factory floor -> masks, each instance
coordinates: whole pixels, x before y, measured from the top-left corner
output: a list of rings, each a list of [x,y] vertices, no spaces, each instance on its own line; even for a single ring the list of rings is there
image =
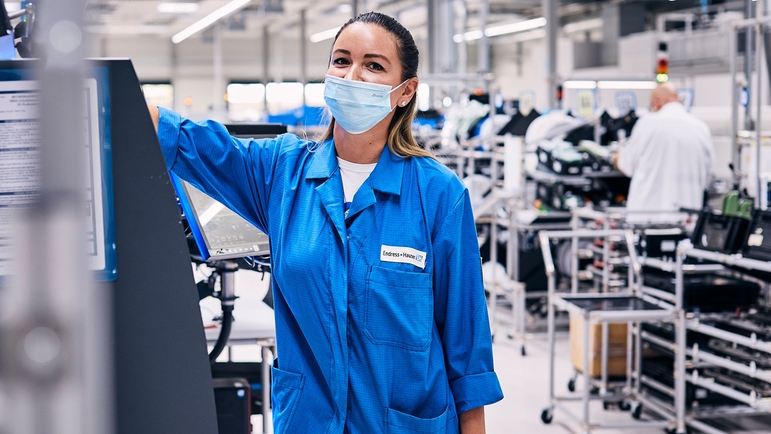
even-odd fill
[[[521,344],[497,335],[494,345],[495,367],[505,396],[503,400],[486,408],[487,434],[556,434],[581,433],[579,426],[567,415],[557,410],[550,425],[543,424],[540,418],[542,409],[548,404],[548,366],[549,360],[548,347],[545,335],[541,335],[532,340],[526,342],[526,357],[520,354]],[[771,434],[771,416],[733,418],[726,420],[709,421],[711,425],[726,432],[748,434]],[[559,396],[571,395],[567,390],[567,384],[573,372],[567,334],[557,337],[555,348],[556,355],[555,372],[555,391]],[[622,412],[615,406],[605,412],[600,401],[594,401],[590,407],[590,418],[591,422],[612,423],[626,423],[634,421],[629,412]],[[654,428],[639,428],[635,429],[607,429],[592,431],[604,434],[644,434],[663,433],[664,429]],[[581,408],[580,403],[572,404],[575,414],[580,414]],[[651,416],[644,412],[641,420],[652,420]]]

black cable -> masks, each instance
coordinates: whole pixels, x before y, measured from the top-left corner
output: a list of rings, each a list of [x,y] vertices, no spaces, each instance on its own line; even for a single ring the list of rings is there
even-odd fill
[[[230,305],[223,305],[222,324],[219,336],[216,343],[209,356],[210,364],[215,364],[216,360],[222,352],[228,342],[231,330],[233,318],[232,314],[234,306]]]

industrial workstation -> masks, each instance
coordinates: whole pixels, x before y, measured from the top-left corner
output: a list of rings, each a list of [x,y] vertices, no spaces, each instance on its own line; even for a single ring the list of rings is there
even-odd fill
[[[0,192],[0,434],[346,434],[771,433],[771,235],[771,37],[771,0],[0,0]]]

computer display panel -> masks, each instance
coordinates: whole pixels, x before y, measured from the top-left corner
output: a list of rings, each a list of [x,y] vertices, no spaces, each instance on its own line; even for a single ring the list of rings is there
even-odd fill
[[[18,218],[18,213],[31,206],[38,200],[41,187],[41,153],[40,130],[39,84],[35,76],[36,61],[13,60],[0,62],[0,283],[12,272],[14,219]],[[87,265],[97,280],[115,280],[117,275],[112,188],[112,177],[111,116],[108,69],[104,66],[91,66],[83,85],[85,106],[82,128],[84,133],[82,150],[86,164],[84,172],[84,207]]]
[[[174,172],[169,172],[173,184],[192,234],[203,260],[220,260],[254,256],[264,256],[269,255],[269,241],[268,236],[233,211],[180,178]]]

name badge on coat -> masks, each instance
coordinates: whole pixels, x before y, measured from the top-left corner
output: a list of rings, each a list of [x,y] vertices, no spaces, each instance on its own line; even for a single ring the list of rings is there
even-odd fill
[[[426,253],[409,247],[390,246],[382,245],[381,248],[381,253],[380,260],[383,262],[404,263],[411,264],[422,269],[425,269]]]

